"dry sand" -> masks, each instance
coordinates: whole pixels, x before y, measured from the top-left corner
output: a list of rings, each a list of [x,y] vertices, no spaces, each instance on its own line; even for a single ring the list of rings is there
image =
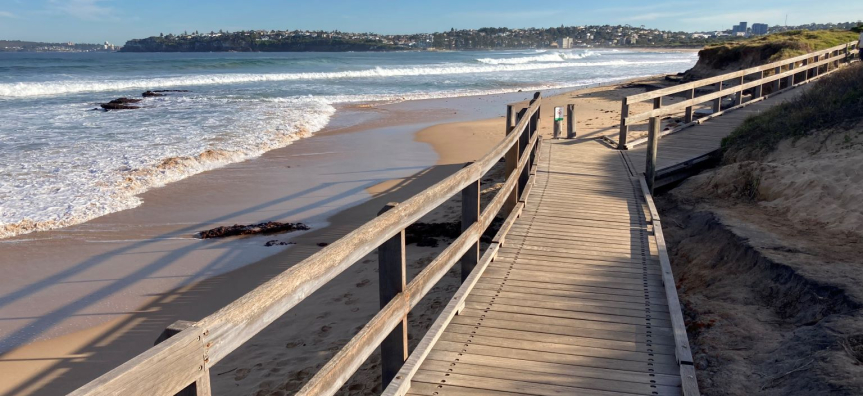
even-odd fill
[[[98,249],[87,253],[97,261],[88,275],[46,268],[48,276],[35,282],[49,289],[58,283],[80,288],[87,297],[96,283],[100,305],[70,306],[57,299],[65,291],[58,289],[44,299],[63,320],[88,320],[85,324],[0,356],[0,372],[8,373],[0,384],[0,394],[54,394],[69,391],[144,350],[168,324],[179,319],[198,320],[312,254],[373,217],[386,202],[404,200],[482,156],[503,137],[505,103],[525,99],[527,92],[509,95],[414,102],[345,110],[357,118],[334,125],[330,131],[250,161],[194,177],[145,194],[145,206],[109,216],[51,236],[61,240],[55,251],[43,252],[40,260],[51,264],[68,249],[61,246],[99,231],[111,235],[110,227],[125,221],[147,223],[136,239],[150,241],[153,235],[185,234],[211,224],[245,223],[263,220],[297,221],[302,218],[291,195],[285,196],[284,187],[295,188],[309,201],[299,207],[325,219],[329,226],[291,237],[296,244],[274,255],[269,250],[255,256],[263,240],[284,238],[244,238],[215,242],[208,249],[201,249],[198,240],[178,239],[180,247],[146,242],[129,249],[122,247],[99,254]],[[378,309],[376,258],[371,254],[300,304],[211,370],[215,394],[285,394],[298,388],[365,324]],[[621,97],[645,91],[641,86],[622,88],[614,85],[572,92],[545,99],[544,108],[576,103],[579,136],[594,136],[616,133]],[[456,268],[433,289],[411,316],[411,343],[416,343],[457,286]],[[392,144],[406,129],[424,125],[430,126],[415,135],[416,141],[429,144],[440,157],[436,165],[421,171],[389,164],[419,163],[416,146]],[[345,394],[366,394],[379,390],[379,369],[374,355],[345,388]],[[418,273],[446,244],[435,247],[408,246],[409,276]],[[457,219],[460,203],[456,197],[422,220],[428,222],[447,222]],[[332,173],[341,173],[348,188],[321,194],[305,188],[305,181],[313,185],[332,180]],[[183,270],[163,273],[159,266],[148,272],[147,256],[157,263],[166,256],[173,263],[187,263]],[[195,205],[201,191],[229,198],[226,205]],[[344,161],[338,172],[312,171],[301,180],[295,177],[326,161]],[[484,197],[492,196],[503,172],[498,166],[483,186]],[[183,209],[200,207],[210,212],[205,223],[198,218],[182,221]],[[544,111],[540,131],[546,137],[551,135],[552,113]],[[344,154],[365,151],[373,165],[362,169],[357,158]],[[31,248],[16,246],[19,258],[28,258],[47,244]],[[109,262],[124,270],[106,278],[99,266]],[[247,202],[249,189],[265,187],[254,203]],[[374,135],[386,137],[387,144],[378,148],[368,142]],[[264,258],[239,268],[236,261],[241,254],[247,258]],[[387,124],[378,114],[397,114],[400,121]],[[42,313],[15,313],[3,318],[30,317],[39,318]],[[330,215],[327,210],[359,202],[363,203]],[[230,202],[254,209],[246,211],[232,209]],[[304,162],[310,152],[326,157]],[[460,123],[459,119],[476,119],[479,114],[487,119]],[[261,173],[250,181],[244,181],[253,170]],[[147,282],[156,282],[153,287],[134,289]],[[300,167],[299,171],[281,171],[285,166]],[[87,257],[78,257],[71,262],[89,263]],[[235,266],[213,269],[214,262]],[[171,201],[185,195],[184,206]],[[331,202],[329,207],[320,208],[321,198]],[[180,288],[171,289],[166,282],[179,282]],[[25,289],[21,302],[33,297]],[[433,126],[448,119],[458,122]],[[386,167],[394,168],[392,173],[381,173]]]
[[[731,163],[695,176],[658,200],[681,298],[685,306],[699,383],[704,395],[764,394],[769,395],[863,394],[863,294],[861,268],[863,253],[863,187],[859,165],[863,159],[863,123],[853,128],[821,131],[800,139],[783,141],[777,149],[761,160]]]

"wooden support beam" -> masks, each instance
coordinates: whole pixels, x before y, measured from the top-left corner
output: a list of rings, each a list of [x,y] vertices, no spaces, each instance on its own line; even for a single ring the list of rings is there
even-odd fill
[[[719,97],[713,100],[712,109],[714,113],[717,113],[721,111],[721,107],[722,97]],[[722,81],[715,83],[715,88],[717,92],[722,91],[723,83]]]
[[[743,90],[741,87],[736,94],[735,97],[735,105],[741,105],[743,102]],[[738,86],[742,87],[744,83],[744,76],[740,76],[738,80]]]
[[[756,86],[753,91],[752,100],[760,98],[763,94],[763,89],[764,85],[762,84],[757,86]],[[764,78],[764,71],[760,71],[758,74],[758,79],[760,80]]]
[[[509,148],[505,155],[505,174],[507,178],[512,177],[519,177],[513,174],[516,170],[520,157],[521,142],[520,141]],[[510,213],[515,207],[518,202],[519,191],[519,187],[517,184],[505,201],[503,208],[505,213]],[[507,107],[508,119],[512,116],[512,125],[516,125],[525,112],[514,112],[511,105]],[[507,135],[513,133],[513,127],[507,127]]]
[[[517,122],[515,119],[515,116],[512,105],[507,105],[506,114],[506,128],[505,132],[507,136],[510,132],[511,132]]]
[[[462,195],[461,228],[463,232],[476,223],[480,217],[480,178],[475,181],[462,190]],[[464,281],[468,277],[475,267],[478,262],[480,254],[480,247],[478,239],[470,248],[461,259],[461,280]]]
[[[773,81],[773,86],[772,93],[775,93],[781,90],[781,79],[778,79]],[[781,67],[776,67],[774,70],[775,75],[777,75],[781,73]]]
[[[567,133],[567,139],[572,139],[576,137],[576,125],[575,104],[567,104],[567,126],[568,124]]]
[[[211,396],[209,370],[202,367],[201,370],[202,374],[198,379],[176,394],[178,396]],[[177,320],[166,328],[155,341],[153,345],[157,345],[180,333],[182,331],[194,325],[194,322],[181,320]]]
[[[383,308],[406,289],[406,264],[405,231],[403,230],[378,247],[380,308]],[[382,385],[384,389],[395,377],[408,357],[407,316],[405,315],[400,322],[381,343],[381,357]],[[396,207],[398,203],[392,202],[385,205],[379,212],[379,216]]]
[[[656,173],[656,167],[657,153],[660,136],[660,129],[661,121],[659,117],[651,117],[649,124],[649,130],[647,147],[645,173],[645,178],[651,193],[652,194],[654,190],[654,185]]]
[[[794,74],[792,74],[787,77],[787,82],[786,86],[789,87],[793,86],[795,83],[795,78]],[[788,70],[791,71],[795,69],[795,63],[792,63],[788,65]]]
[[[684,124],[685,123],[689,123],[693,121],[693,106],[687,106],[685,110]],[[695,88],[691,89],[687,92],[687,99],[691,99],[690,100],[695,98]]]
[[[534,116],[536,119],[535,130],[539,128],[541,116],[541,107],[542,106],[538,107],[534,114]],[[535,92],[532,99],[529,103],[532,105],[536,102],[540,102],[541,100],[541,92],[537,91],[538,92]]]
[[[629,116],[629,109],[628,98],[624,97],[622,100],[621,110],[620,125],[620,129],[618,141],[618,150],[626,150],[627,137],[629,129],[625,119]]]
[[[526,156],[525,150],[530,140],[529,137],[530,121],[525,129],[517,132],[520,133],[519,141],[517,145],[518,149],[518,155],[519,161]],[[517,185],[515,189],[519,197],[526,187],[527,179],[526,173],[522,170],[518,177],[519,177]],[[523,110],[518,113],[518,119],[520,120],[524,117],[526,110]],[[521,200],[518,197],[517,200]]]

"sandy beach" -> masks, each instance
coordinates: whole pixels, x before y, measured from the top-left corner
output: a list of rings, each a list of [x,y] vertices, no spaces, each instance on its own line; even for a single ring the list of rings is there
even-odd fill
[[[324,131],[252,160],[207,172],[143,194],[144,206],[112,214],[78,226],[4,240],[2,266],[22,288],[1,285],[12,292],[0,301],[0,318],[3,322],[0,369],[4,374],[0,394],[54,394],[68,392],[146,349],[166,326],[176,320],[199,320],[372,218],[385,203],[404,200],[486,153],[504,134],[504,104],[526,100],[532,93],[521,93],[345,107]],[[301,386],[377,311],[377,258],[370,255],[301,303],[214,368],[212,379],[215,394],[287,394]],[[575,102],[579,136],[616,135],[621,97],[645,91],[643,85],[622,83],[568,92],[544,99],[544,109]],[[214,226],[268,221],[306,221],[313,229],[302,233],[202,241],[191,237],[194,232]],[[410,340],[417,343],[459,281],[451,271],[410,315]],[[379,390],[377,358],[373,356],[344,389],[345,394],[365,394]],[[443,240],[438,247],[408,246],[409,277],[418,272],[447,244]],[[423,219],[424,223],[457,221],[460,202],[455,198]],[[492,197],[503,170],[497,168],[483,185],[484,197]],[[540,133],[551,136],[551,110],[543,112]],[[268,239],[294,243],[285,247],[264,247]]]

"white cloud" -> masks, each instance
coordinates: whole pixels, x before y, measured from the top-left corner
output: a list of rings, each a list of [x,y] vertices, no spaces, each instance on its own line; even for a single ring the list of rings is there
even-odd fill
[[[18,16],[10,12],[4,11],[0,11],[0,18],[7,18],[16,19],[21,18]]]
[[[60,11],[78,19],[94,21],[103,20],[114,20],[118,19],[116,15],[113,7],[101,5],[111,0],[50,0],[53,9]]]

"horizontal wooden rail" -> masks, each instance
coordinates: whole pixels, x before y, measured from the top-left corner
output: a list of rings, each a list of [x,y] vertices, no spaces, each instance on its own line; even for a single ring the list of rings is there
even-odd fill
[[[763,65],[737,71],[674,86],[629,96],[630,103],[633,103],[684,92],[691,89],[695,89],[720,82],[727,81],[736,78],[748,76],[763,71],[773,70],[777,67],[786,66],[789,64],[799,62],[836,51],[845,51],[847,45],[853,44],[851,50],[858,45],[856,41],[825,49]]]
[[[814,63],[760,79],[724,89],[691,99],[665,106],[625,118],[627,124],[631,124],[635,122],[647,120],[652,117],[657,117],[671,114],[682,111],[689,107],[699,104],[704,103],[762,85],[798,74],[845,58],[845,53]]]
[[[826,72],[830,72],[830,65],[848,61],[859,51],[858,42],[851,42],[841,45],[776,62],[657,90],[629,96],[622,99],[620,129],[617,143],[618,149],[627,149],[633,145],[627,142],[627,135],[630,127],[635,123],[648,120],[653,117],[660,117],[685,111],[685,122],[683,127],[693,125],[693,106],[713,101],[713,109],[715,113],[722,113],[721,99],[730,95],[736,95],[735,107],[744,105],[743,90],[754,89],[752,100],[764,99],[763,90],[768,84],[772,85],[774,94],[778,92],[781,81],[787,81],[790,88],[795,85],[794,77],[803,74],[803,81],[824,74],[819,72],[822,67],[827,68]],[[635,103],[653,100],[653,110],[631,115],[629,109]],[[665,106],[661,98],[681,94],[687,97],[684,101]],[[697,96],[697,89],[715,86],[715,91],[705,95]],[[758,77],[752,81],[746,81],[746,78],[754,75]],[[736,82],[734,86],[726,86],[724,83],[730,81]],[[764,75],[766,71],[774,71],[769,77]],[[644,143],[647,139],[639,139],[637,143]]]
[[[518,179],[511,175],[482,213],[479,220],[468,228],[418,274],[414,278],[407,286],[405,292],[400,294],[377,315],[326,365],[296,394],[305,396],[333,394],[345,383],[356,370],[376,349],[382,339],[401,319],[402,315],[417,305],[420,301],[434,286],[479,239],[501,209],[508,195],[516,186]],[[539,139],[538,134],[534,134],[528,144],[525,152],[532,152]],[[524,169],[530,161],[531,155],[524,155],[515,170]],[[390,309],[397,311],[384,313],[392,305],[396,305]],[[397,300],[404,300],[404,305],[394,302]],[[525,194],[530,192],[526,189]]]
[[[465,229],[462,234],[407,285],[406,289],[388,302],[354,338],[309,381],[299,394],[320,395],[335,393],[410,311],[482,235],[514,190],[524,196],[529,191],[523,191],[535,159],[539,138],[536,132],[541,99],[538,93],[507,136],[482,158],[389,210],[219,310],[73,392],[71,395],[137,395],[146,396],[173,395],[194,383],[206,384],[197,388],[197,395],[209,395],[209,369],[260,331],[350,266],[473,183],[477,183],[513,146],[519,149],[517,166],[507,176],[506,182],[474,223]]]

